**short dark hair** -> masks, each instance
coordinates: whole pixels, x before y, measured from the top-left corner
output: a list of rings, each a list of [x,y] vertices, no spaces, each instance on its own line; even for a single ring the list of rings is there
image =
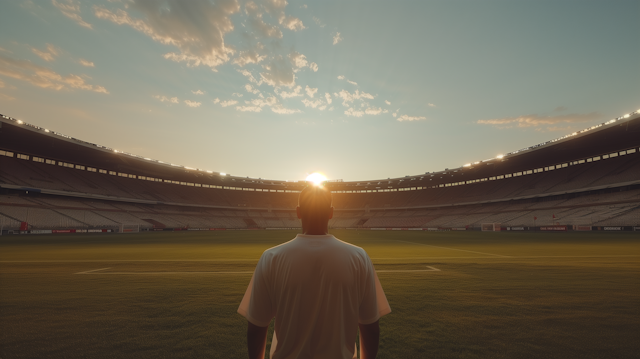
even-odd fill
[[[320,185],[309,185],[302,190],[299,196],[298,205],[302,213],[306,217],[324,216],[328,212],[332,205],[332,198],[331,191],[324,186]]]

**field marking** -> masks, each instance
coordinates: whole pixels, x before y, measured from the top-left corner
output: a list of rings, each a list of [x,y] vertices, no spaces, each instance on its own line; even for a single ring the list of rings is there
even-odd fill
[[[92,270],[82,272],[74,273],[77,274],[94,274],[96,272],[104,270],[111,269],[111,267],[107,268],[104,268]]]
[[[217,272],[197,271],[175,272],[100,272],[88,271],[90,272],[74,273],[77,274],[102,275],[177,275],[210,274],[253,274],[253,271],[224,272]]]
[[[422,270],[376,270],[377,273],[381,273],[398,272],[440,272],[441,270],[431,266],[425,266],[430,269]]]
[[[481,252],[466,250],[437,246],[431,245],[415,242],[399,240],[388,240],[390,241],[401,242],[414,244],[432,247],[446,249],[460,251],[474,253],[488,255],[500,257],[510,258],[510,256],[507,256],[495,254]]]
[[[453,257],[402,257],[392,258],[372,257],[371,260],[432,260],[455,259],[499,259],[504,258],[515,259],[538,258],[612,258],[635,257],[640,257],[640,254],[636,255],[551,255],[529,256],[504,256],[491,254],[498,257],[477,257],[473,256]],[[116,259],[94,260],[12,260],[0,261],[0,264],[21,263],[89,263],[112,262],[217,262],[226,261],[230,262],[237,261],[252,261],[257,263],[259,258],[253,259],[173,259],[169,260],[165,259],[137,260],[120,260]],[[407,242],[414,244],[419,244],[421,243]],[[453,248],[439,247],[440,248],[452,249]]]

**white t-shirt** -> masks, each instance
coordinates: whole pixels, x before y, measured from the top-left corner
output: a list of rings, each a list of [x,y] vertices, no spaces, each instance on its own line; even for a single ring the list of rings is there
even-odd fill
[[[331,235],[307,235],[299,234],[293,240],[266,250],[261,257],[237,312],[255,325],[265,328],[275,316],[275,331],[270,352],[272,359],[314,358],[356,358],[355,343],[358,323],[369,324],[376,322],[380,317],[392,312],[370,259],[363,249],[337,239]]]

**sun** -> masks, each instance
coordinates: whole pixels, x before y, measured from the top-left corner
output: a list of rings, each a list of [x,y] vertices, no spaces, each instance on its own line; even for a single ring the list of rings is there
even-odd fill
[[[310,174],[306,177],[306,181],[312,183],[317,186],[321,185],[321,184],[327,180],[327,177],[322,174],[318,172],[313,172],[315,173]]]

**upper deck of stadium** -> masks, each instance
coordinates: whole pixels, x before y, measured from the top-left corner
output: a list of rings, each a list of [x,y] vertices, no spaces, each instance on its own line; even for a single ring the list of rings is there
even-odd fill
[[[467,164],[456,168],[398,178],[378,179],[359,181],[329,181],[328,186],[336,193],[388,192],[407,191],[464,185],[488,181],[495,181],[568,167],[617,156],[621,151],[634,150],[640,145],[640,110],[556,139],[510,152],[498,157]],[[124,152],[104,146],[87,142],[4,115],[0,115],[0,154],[15,153],[41,162],[50,161],[62,166],[117,176],[186,186],[236,190],[287,192],[298,192],[307,184],[303,181],[289,181],[242,177],[169,163]]]

